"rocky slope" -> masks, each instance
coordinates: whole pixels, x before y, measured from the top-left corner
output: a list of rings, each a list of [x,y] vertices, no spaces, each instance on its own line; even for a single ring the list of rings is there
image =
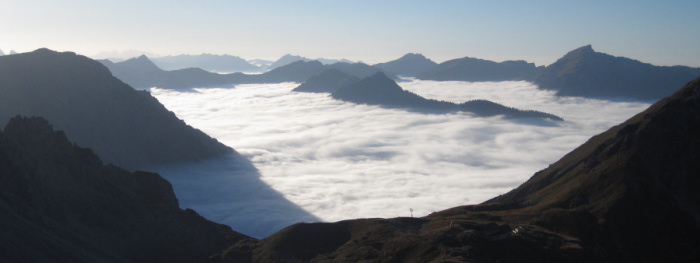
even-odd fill
[[[700,76],[700,68],[693,68],[682,66],[667,67],[663,66],[657,66],[622,57],[617,57],[594,51],[591,46],[587,45],[571,51],[554,63],[548,66],[534,78],[534,82],[542,89],[556,90],[558,96],[577,96],[601,98],[628,98],[651,101],[656,101],[671,94],[679,87],[691,80]]]
[[[181,210],[170,184],[156,174],[145,172],[129,172],[114,166],[105,166],[91,150],[78,147],[68,141],[63,132],[54,131],[47,121],[41,118],[16,117],[11,120],[0,134],[0,236],[0,261],[5,262],[204,262],[210,256],[238,242],[248,242],[253,240],[233,231],[228,227],[208,221],[191,210]]]
[[[113,76],[108,69],[96,61],[68,52],[60,53],[45,49],[40,49],[33,52],[0,57],[0,125],[6,124],[9,119],[18,114],[28,116],[41,116],[47,119],[57,128],[65,132],[69,139],[81,146],[91,148],[107,163],[111,163],[130,170],[138,169],[151,165],[187,161],[192,161],[233,153],[232,149],[222,144],[200,131],[189,126],[175,116],[147,92],[135,90]]]
[[[349,220],[333,223],[296,224],[254,244],[233,245],[218,257],[222,262],[232,262],[243,257],[255,262],[697,262],[700,258],[700,195],[697,190],[700,184],[700,79],[696,79],[674,94],[619,125],[594,137],[514,190],[481,204],[451,208],[422,218],[368,219]]]

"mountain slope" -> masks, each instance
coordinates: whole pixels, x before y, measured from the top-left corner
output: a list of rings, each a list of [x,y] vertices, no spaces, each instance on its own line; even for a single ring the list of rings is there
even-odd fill
[[[60,53],[44,49],[40,49],[33,52],[0,57],[0,124],[4,125],[11,117],[19,114],[27,116],[43,116],[57,128],[64,131],[69,138],[81,146],[92,148],[104,161],[132,170],[152,165],[186,161],[192,161],[232,153],[232,149],[220,143],[202,132],[187,125],[168,110],[147,92],[135,90],[112,76],[109,70],[96,61],[68,52]]]
[[[700,186],[700,80],[696,79],[674,94],[619,125],[594,137],[510,192],[478,205],[457,207],[434,213],[422,218],[366,219],[349,220],[333,223],[297,224],[253,244],[231,246],[219,259],[223,262],[234,262],[236,257],[244,257],[260,262],[565,262],[697,262],[700,258],[700,194],[697,190]],[[254,252],[245,255],[239,252],[247,247]]]
[[[418,79],[444,81],[496,81],[523,80],[532,80],[535,76],[544,67],[536,67],[533,63],[529,63],[525,61],[512,61],[496,62],[474,58],[466,57],[465,58],[450,60],[439,64],[425,71],[417,76]]]
[[[491,200],[487,204],[504,203],[525,206],[519,213],[532,216],[541,215],[533,222],[560,231],[581,236],[593,246],[598,246],[615,261],[635,259],[641,261],[661,261],[665,260],[682,261],[699,256],[696,249],[700,243],[700,194],[696,191],[700,185],[700,138],[700,83],[700,79],[696,79],[670,97],[664,99],[625,122],[593,138],[546,169],[536,174],[523,185],[504,195]],[[580,223],[568,225],[557,221],[577,216]]]
[[[379,105],[387,107],[395,107],[437,113],[441,113],[457,111],[464,111],[473,113],[478,116],[485,117],[499,115],[503,115],[508,118],[540,118],[561,121],[560,117],[551,114],[535,111],[525,111],[512,108],[488,101],[482,100],[475,100],[457,104],[449,102],[426,99],[408,91],[404,90],[395,82],[382,73],[376,73],[376,74],[353,83],[349,84],[338,89],[331,94],[332,98],[356,103],[374,105]]]
[[[679,87],[691,80],[700,76],[700,68],[693,68],[682,66],[675,66],[671,67],[657,66],[622,57],[615,57],[607,54],[594,51],[591,46],[587,45],[569,52],[554,63],[548,66],[534,78],[534,82],[542,89],[556,90],[559,96],[576,96],[606,98],[614,98],[619,97],[655,101],[670,95]]]
[[[218,87],[238,84],[261,83],[302,82],[328,69],[337,69],[354,76],[365,77],[382,70],[362,63],[351,63],[339,62],[329,65],[325,65],[318,61],[296,61],[261,74],[244,74],[239,72],[227,74],[219,74],[206,71],[199,68],[190,68],[168,71],[159,68],[145,56],[141,56],[126,61],[115,63],[108,60],[102,60],[101,63],[108,67],[114,76],[137,89],[147,89],[153,87],[172,89],[181,89],[211,87]]]
[[[128,172],[114,166],[105,166],[91,150],[78,147],[68,141],[64,133],[54,131],[45,119],[17,117],[12,119],[0,134],[0,231],[0,261],[5,262],[202,262],[215,253],[237,242],[247,242],[253,239],[232,231],[229,227],[208,221],[191,210],[181,210],[169,183],[156,174],[144,172]]]
[[[398,59],[391,61],[383,63],[379,63],[372,66],[382,69],[384,72],[388,72],[392,74],[411,77],[416,76],[425,71],[436,66],[436,63],[420,54],[409,53],[405,55]]]
[[[354,83],[360,80],[360,78],[348,74],[340,70],[336,69],[329,69],[317,75],[313,76],[291,91],[300,92],[309,92],[328,93],[332,93],[344,86]]]
[[[153,87],[176,89],[182,89],[200,87],[219,86],[245,82],[247,76],[241,73],[219,74],[206,71],[199,68],[189,68],[167,71],[160,68],[147,57],[144,55],[124,61],[115,63],[108,60],[99,61],[108,68],[112,73],[116,77],[133,87],[139,89],[145,89]]]

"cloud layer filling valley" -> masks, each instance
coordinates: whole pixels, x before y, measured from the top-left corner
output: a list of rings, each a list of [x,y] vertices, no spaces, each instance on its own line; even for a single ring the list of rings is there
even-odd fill
[[[647,103],[609,101],[555,96],[527,82],[443,82],[412,80],[399,83],[403,88],[425,97],[460,103],[472,99],[486,99],[511,107],[544,111],[565,118],[565,122],[553,124],[549,123],[474,117],[467,113],[440,114],[422,114],[409,111],[348,103],[334,100],[325,94],[291,92],[297,83],[243,85],[221,88],[196,89],[192,93],[152,88],[151,93],[186,122],[232,147],[253,163],[261,180],[292,202],[325,222],[354,218],[409,216],[411,207],[415,216],[423,216],[432,212],[460,205],[479,203],[514,188],[594,135],[619,123],[648,107]],[[205,199],[190,185],[197,184],[212,192],[223,191],[241,183],[225,166],[193,164],[198,169],[185,169],[179,164],[177,169],[159,168],[164,177],[171,180],[183,207],[191,207],[210,219],[234,226],[236,230],[255,236],[263,236],[259,230],[239,229],[259,218],[280,221],[273,227],[310,219],[304,216],[279,218],[267,209],[241,211],[245,216],[235,216],[238,207],[247,202],[248,207],[267,207],[265,199],[249,199],[243,194]],[[197,173],[207,174],[207,178],[216,177],[210,184],[198,177]]]

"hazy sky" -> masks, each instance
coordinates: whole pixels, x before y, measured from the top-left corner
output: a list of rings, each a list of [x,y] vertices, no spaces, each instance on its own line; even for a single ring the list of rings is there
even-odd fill
[[[276,59],[288,53],[314,58],[344,58],[372,63],[395,59],[408,52],[422,53],[438,62],[468,56],[494,60],[523,59],[542,65],[550,64],[570,50],[590,43],[598,51],[661,65],[679,64],[700,67],[700,15],[700,1],[434,1],[182,1],[178,0],[158,1],[131,0],[111,1],[69,0],[57,1],[24,0],[20,1],[0,1],[0,49],[6,52],[13,50],[21,52],[43,47],[64,51],[68,50],[89,56],[104,51],[140,50],[162,55],[211,53],[236,55],[248,59]]]

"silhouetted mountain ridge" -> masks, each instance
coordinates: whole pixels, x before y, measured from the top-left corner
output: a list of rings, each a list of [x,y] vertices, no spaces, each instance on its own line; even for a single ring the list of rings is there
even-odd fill
[[[182,55],[159,57],[153,58],[153,62],[160,68],[166,70],[175,70],[189,68],[200,68],[207,71],[224,72],[252,72],[259,71],[260,68],[249,63],[245,60],[239,57],[230,55],[220,55],[210,54],[190,55],[184,54]]]
[[[135,90],[112,76],[109,70],[94,60],[68,52],[60,53],[45,49],[40,49],[33,52],[0,57],[0,124],[5,124],[13,116],[19,114],[29,116],[43,116],[59,129],[64,131],[69,138],[80,145],[92,148],[104,161],[132,170],[152,165],[186,161],[193,161],[233,153],[232,149],[222,144],[200,131],[190,127],[168,110],[147,92]],[[132,62],[146,69],[150,68],[148,60],[144,57]]]
[[[313,76],[291,91],[303,92],[332,93],[344,86],[354,83],[360,80],[360,78],[347,74],[340,70],[336,69],[329,69],[317,75]]]
[[[510,61],[496,62],[474,58],[467,57],[463,58],[450,60],[439,64],[417,75],[417,79],[444,81],[469,81],[474,82],[487,81],[532,80],[538,72],[545,68],[541,66],[537,67],[535,64],[520,60],[516,61]]]
[[[534,82],[542,89],[556,90],[558,96],[577,96],[601,98],[629,98],[655,101],[670,95],[679,87],[691,80],[700,76],[700,68],[693,68],[682,66],[667,67],[663,66],[656,66],[631,59],[622,57],[615,57],[607,54],[594,51],[590,44],[571,51],[554,63],[548,66],[534,78]]]
[[[384,72],[388,72],[392,74],[411,77],[416,76],[425,71],[438,65],[438,64],[427,58],[421,54],[410,53],[405,55],[398,59],[392,61],[381,63],[376,64],[372,66],[382,69]]]
[[[329,65],[325,65],[318,61],[298,61],[282,66],[261,74],[245,74],[241,73],[219,74],[210,72],[197,68],[191,68],[169,71],[163,70],[159,68],[145,56],[140,57],[117,63],[105,60],[101,61],[116,77],[138,89],[145,89],[153,87],[172,89],[180,89],[210,87],[219,87],[227,85],[259,83],[304,82],[311,77],[329,69],[338,69],[346,73],[359,77],[366,77],[382,70],[362,63],[350,63],[340,62]]]
[[[225,248],[238,242],[253,241],[248,237],[233,231],[228,227],[208,221],[191,210],[181,210],[170,184],[156,174],[145,172],[129,172],[114,166],[105,166],[91,150],[78,147],[68,141],[64,133],[53,130],[46,120],[37,117],[29,118],[19,116],[10,120],[0,135],[0,209],[3,218],[0,222],[0,260],[4,262],[201,262]]]
[[[560,117],[551,114],[535,111],[525,111],[512,108],[488,101],[484,100],[478,100],[468,101],[460,104],[423,98],[416,94],[402,89],[396,82],[390,79],[382,73],[377,73],[373,75],[358,81],[341,87],[334,91],[330,96],[336,99],[362,104],[377,105],[388,107],[395,107],[434,113],[441,113],[459,111],[464,111],[473,113],[478,116],[483,117],[502,115],[508,118],[536,118],[549,119],[557,121],[563,121]]]

